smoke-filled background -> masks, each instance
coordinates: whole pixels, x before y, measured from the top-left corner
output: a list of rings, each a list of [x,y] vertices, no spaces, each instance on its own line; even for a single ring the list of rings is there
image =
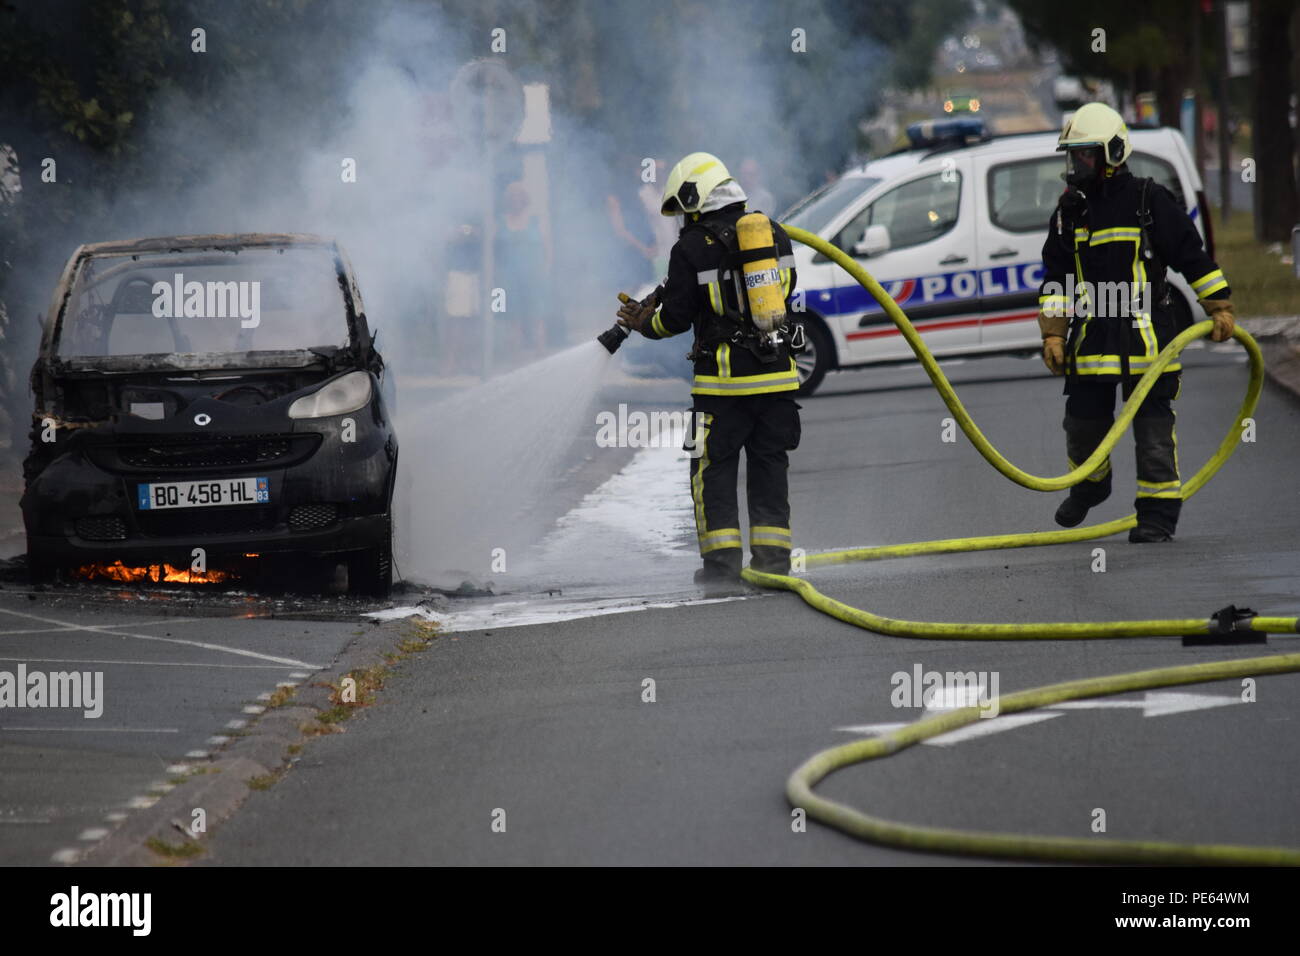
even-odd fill
[[[667,170],[682,154],[703,149],[723,157],[751,195],[751,206],[775,213],[838,172],[860,146],[856,122],[871,112],[886,77],[924,76],[930,50],[964,0],[846,4],[825,0],[673,0],[649,6],[633,0],[552,0],[548,2],[288,0],[46,0],[0,4],[0,150],[5,168],[0,250],[0,302],[7,314],[4,393],[16,449],[24,443],[31,402],[24,382],[35,353],[39,323],[62,264],[79,243],[157,235],[268,231],[318,233],[338,238],[357,269],[371,327],[397,376],[406,491],[422,503],[404,523],[451,548],[423,562],[426,574],[459,562],[474,569],[530,506],[515,468],[526,458],[534,477],[568,448],[564,431],[584,413],[579,396],[552,387],[592,376],[595,361],[559,362],[495,386],[487,397],[413,412],[402,384],[477,382],[587,340],[611,321],[618,289],[634,290],[662,277],[676,229],[655,212]],[[550,405],[554,434],[539,440],[523,411]]]

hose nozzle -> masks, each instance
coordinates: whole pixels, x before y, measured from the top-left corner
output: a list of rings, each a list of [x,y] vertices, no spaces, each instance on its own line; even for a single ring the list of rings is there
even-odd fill
[[[597,340],[611,355],[615,353],[628,336],[630,331],[625,327],[617,323],[604,332],[597,336]]]

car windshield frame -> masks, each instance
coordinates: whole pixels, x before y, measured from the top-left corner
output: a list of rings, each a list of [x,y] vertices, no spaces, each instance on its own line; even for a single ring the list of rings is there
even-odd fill
[[[128,246],[107,248],[85,247],[70,266],[65,288],[41,351],[51,363],[71,370],[134,371],[151,369],[176,370],[292,368],[333,363],[336,355],[357,354],[363,338],[359,313],[351,291],[351,275],[336,244],[324,241],[288,242],[281,241],[181,246],[153,249],[133,249]],[[286,347],[219,350],[138,352],[110,354],[62,353],[68,317],[81,296],[124,271],[140,270],[144,259],[150,268],[183,272],[185,266],[204,268],[232,261],[231,257],[248,253],[268,254],[314,252],[332,267],[337,290],[340,324],[321,342],[312,342],[299,347]],[[83,287],[87,268],[106,268],[103,274],[95,275],[89,288]]]

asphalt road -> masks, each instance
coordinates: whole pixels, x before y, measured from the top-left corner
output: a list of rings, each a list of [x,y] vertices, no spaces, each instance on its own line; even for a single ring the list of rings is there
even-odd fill
[[[314,616],[340,617],[337,601],[260,599],[237,594],[215,599],[144,589],[116,590],[86,586],[37,591],[10,583],[0,593],[0,671],[8,675],[67,673],[90,675],[84,686],[100,687],[91,707],[14,708],[12,701],[0,711],[0,865],[25,865],[76,862],[135,811],[146,811],[184,777],[209,765],[210,756],[257,719],[278,687],[301,685],[334,657],[359,629],[355,612],[341,620],[309,620]]]
[[[873,731],[863,726],[915,720],[922,711],[892,706],[893,674],[921,670],[988,672],[1004,693],[1061,680],[1294,649],[1293,638],[1272,637],[1268,647],[1183,648],[1178,639],[1065,642],[954,642],[886,639],[821,616],[789,593],[445,635],[401,664],[378,703],[355,716],[342,734],[314,739],[275,787],[256,794],[209,841],[205,862],[218,865],[496,863],[741,864],[949,864],[960,860],[871,847],[814,824],[794,833],[782,790],[786,775],[813,752]],[[888,817],[927,824],[1089,837],[1100,808],[1110,837],[1300,846],[1294,795],[1300,772],[1296,708],[1300,676],[1259,678],[1251,704],[1236,681],[1186,688],[1185,709],[1149,715],[1141,694],[1015,726],[991,720],[984,734],[944,746],[920,746],[883,762],[844,771],[821,785],[824,793]],[[816,571],[814,580],[832,596],[881,613],[920,620],[1047,621],[1206,615],[1230,602],[1283,616],[1300,614],[1296,448],[1300,442],[1300,404],[1269,385],[1260,404],[1256,443],[1243,445],[1221,475],[1186,506],[1176,543],[1135,547],[1122,538],[1076,545],[902,560]],[[889,369],[832,376],[822,394],[804,402],[804,437],[791,471],[795,543],[809,550],[1049,528],[1058,497],[1018,489],[990,469],[964,440],[942,441],[944,409],[917,369]],[[1060,385],[1031,360],[988,359],[946,366],[977,422],[1009,458],[1034,473],[1060,473],[1063,463]],[[1232,422],[1246,372],[1234,350],[1189,350],[1179,419],[1180,457],[1186,475],[1208,456]],[[1117,494],[1092,517],[1117,517],[1131,510],[1133,454],[1127,441],[1116,454]],[[631,550],[605,569],[608,588],[627,593],[654,559]],[[1094,572],[1096,547],[1105,548],[1105,573]],[[654,702],[644,701],[646,679],[654,680]]]

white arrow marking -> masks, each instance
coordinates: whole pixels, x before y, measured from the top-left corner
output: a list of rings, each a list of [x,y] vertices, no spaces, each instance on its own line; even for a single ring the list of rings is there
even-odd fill
[[[1062,715],[1049,711],[1000,716],[995,718],[981,719],[973,723],[925,741],[924,743],[941,746],[948,746],[978,737],[1013,729],[1053,718]]]
[[[836,731],[852,733],[863,736],[880,736],[894,731],[906,726],[906,723],[900,722],[898,723],[881,723],[841,727],[835,728]]]
[[[1082,700],[1065,702],[1053,705],[1053,709],[1088,709],[1121,708],[1142,709],[1144,717],[1162,716],[1240,703],[1240,698],[1180,692],[1147,692],[1142,700]]]
[[[1124,700],[1094,699],[1070,701],[1055,704],[1051,709],[984,719],[922,742],[927,745],[948,746],[971,739],[1021,727],[1059,716],[1063,710],[1108,709],[1141,709],[1144,717],[1163,716],[1241,703],[1241,698],[1180,692],[1147,692],[1142,700]],[[838,727],[837,731],[866,736],[881,736],[909,725],[905,722],[888,722]],[[927,708],[927,713],[936,713],[948,709],[944,706]]]
[[[1057,712],[1044,711],[1024,714],[1016,714],[984,719],[922,742],[927,745],[948,746],[978,737],[1013,729],[1060,716]],[[909,725],[905,723],[879,723],[835,728],[839,731],[853,733],[864,736],[877,736],[892,732]]]

